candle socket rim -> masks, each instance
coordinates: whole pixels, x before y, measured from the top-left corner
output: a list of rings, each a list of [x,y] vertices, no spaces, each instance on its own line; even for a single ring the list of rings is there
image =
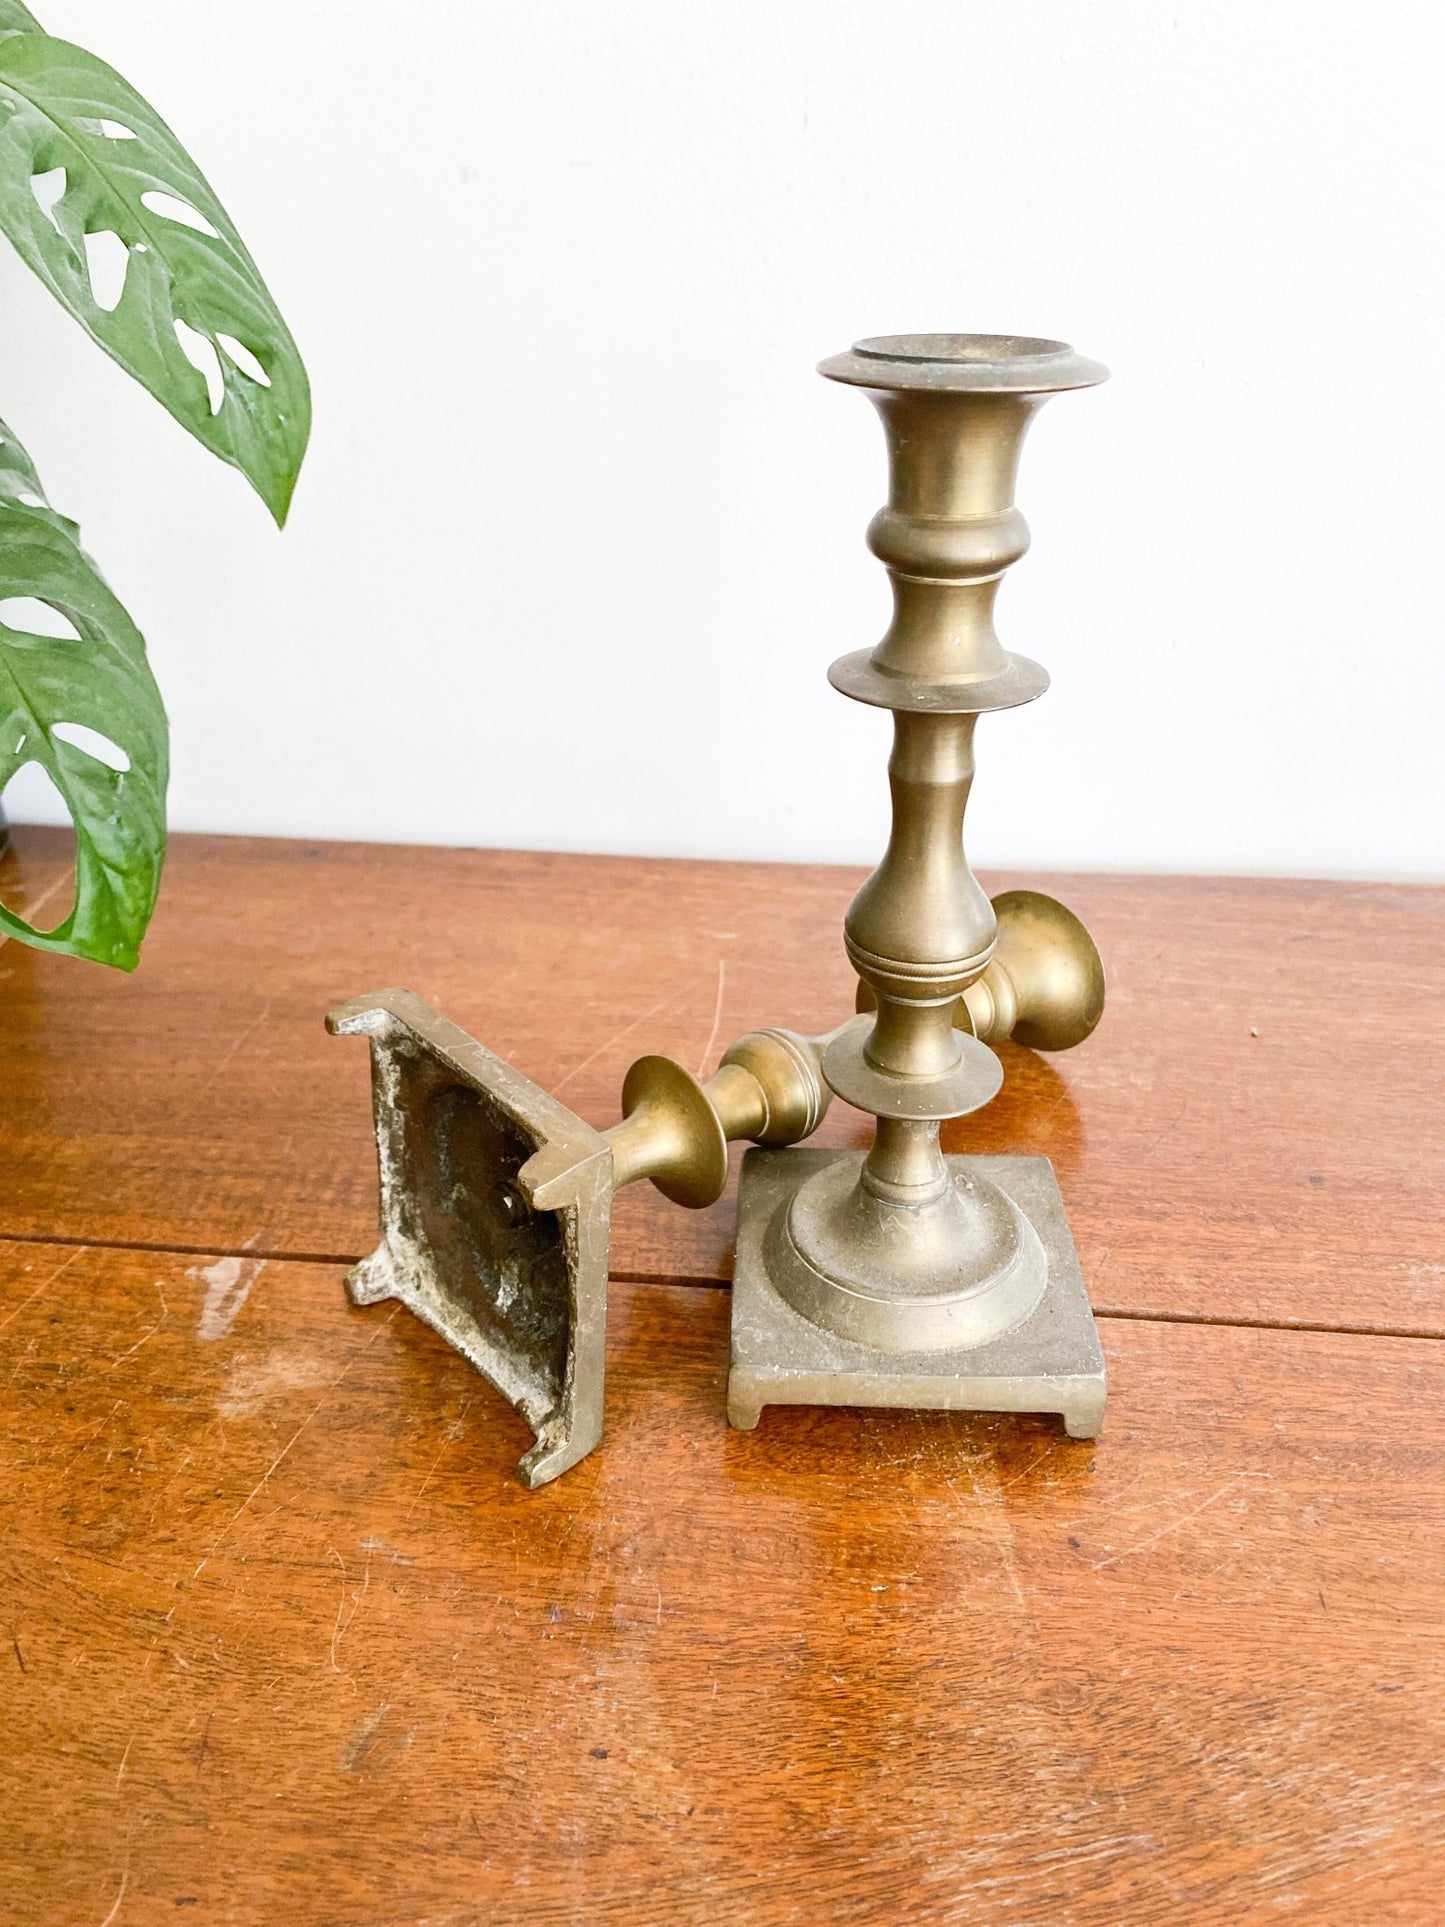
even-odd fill
[[[1105,366],[1078,353],[1067,343],[1037,336],[945,333],[866,337],[849,349],[818,364],[818,372],[837,382],[877,390],[923,390],[943,393],[1044,394],[1094,386],[1109,378]]]

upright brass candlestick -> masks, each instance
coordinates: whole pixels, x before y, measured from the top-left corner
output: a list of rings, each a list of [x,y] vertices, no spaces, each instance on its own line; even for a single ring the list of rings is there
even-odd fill
[[[1060,903],[1024,890],[989,901],[969,869],[961,842],[977,715],[1030,700],[1048,685],[1041,668],[1000,648],[991,619],[998,580],[1028,544],[1012,485],[1025,428],[1048,394],[1101,381],[1105,372],[1059,343],[1014,337],[924,336],[868,341],[822,365],[829,378],[865,388],[884,419],[893,486],[869,534],[894,583],[895,619],[881,644],[833,664],[836,688],[894,713],[893,830],[883,862],[855,898],[844,925],[863,1012],[821,1039],[769,1028],[740,1037],[705,1084],[663,1057],[640,1058],[623,1082],[623,1121],[601,1133],[404,989],[352,1000],[327,1020],[334,1031],[370,1037],[381,1194],[381,1243],[347,1278],[357,1304],[395,1296],[466,1356],[528,1421],[538,1439],[517,1470],[529,1487],[556,1478],[601,1438],[611,1200],[618,1187],[648,1177],[673,1203],[696,1208],[717,1200],[727,1183],[727,1140],[752,1138],[740,1191],[727,1411],[734,1426],[753,1428],[765,1403],[846,1403],[1061,1412],[1070,1434],[1092,1437],[1103,1419],[1104,1364],[1051,1167],[1042,1157],[944,1157],[939,1122],[971,1113],[998,1092],[1003,1070],[987,1043],[1011,1035],[1035,1049],[1067,1049],[1089,1035],[1103,1010],[1103,971],[1088,932]],[[834,1093],[877,1118],[867,1156],[792,1148],[816,1129]]]
[[[893,580],[894,620],[878,647],[836,661],[829,678],[843,694],[894,712],[893,829],[883,862],[855,897],[844,924],[847,952],[877,1011],[872,1025],[839,1034],[823,1055],[823,1077],[836,1095],[877,1117],[868,1155],[751,1152],[743,1164],[728,1411],[735,1426],[751,1427],[768,1401],[1058,1410],[1076,1437],[1097,1433],[1105,1401],[1103,1360],[1052,1172],[1045,1159],[944,1158],[939,1123],[974,1112],[998,1092],[1003,1074],[995,1054],[954,1022],[995,955],[997,917],[967,863],[962,838],[978,715],[1032,700],[1048,686],[1044,670],[1000,647],[992,616],[999,581],[1028,546],[1028,529],[1013,500],[1019,450],[1034,413],[1049,394],[1101,382],[1107,372],[1060,343],[1029,338],[945,335],[871,339],[821,365],[829,379],[864,388],[882,417],[890,457],[890,500],[869,525],[869,543]],[[1102,1005],[1102,973],[1081,998],[1089,1029]]]

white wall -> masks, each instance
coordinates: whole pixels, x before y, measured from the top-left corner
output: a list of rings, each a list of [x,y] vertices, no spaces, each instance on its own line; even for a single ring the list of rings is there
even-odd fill
[[[882,633],[887,585],[861,538],[884,487],[881,438],[867,402],[814,376],[815,360],[866,333],[959,328],[1057,334],[1114,367],[1108,387],[1051,403],[1032,434],[1020,494],[1036,543],[1000,599],[1000,633],[1055,673],[1042,703],[983,723],[969,847],[977,863],[1396,874],[1445,874],[1440,556],[1445,467],[1445,20],[1428,0],[889,0],[408,0],[130,0],[34,0],[46,25],[112,60],[173,122],[238,220],[304,348],[317,392],[313,448],[283,537],[237,475],[216,465],[69,324],[5,251],[0,403],[147,634],[174,722],[176,827],[710,855],[871,859],[884,829],[887,722],[828,690],[826,662]]]

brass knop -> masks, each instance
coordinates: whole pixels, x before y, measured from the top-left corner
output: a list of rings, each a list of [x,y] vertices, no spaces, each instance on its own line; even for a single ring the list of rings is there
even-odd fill
[[[1097,948],[1083,923],[1062,903],[1039,892],[1017,889],[991,899],[998,926],[994,951],[984,972],[960,996],[953,1010],[954,1027],[989,1045],[1011,1038],[1030,1049],[1055,1052],[1072,1048],[1091,1035],[1103,1012],[1106,989],[1104,969]],[[857,997],[858,1011],[872,1011],[876,1005],[872,989],[860,979]]]
[[[965,990],[955,1011],[955,1023],[987,1044],[1009,1037],[1032,1050],[1051,1051],[1071,1049],[1089,1036],[1099,1022],[1105,1003],[1105,975],[1099,952],[1085,926],[1065,905],[1042,893],[1016,889],[992,899],[999,927],[994,954],[984,974]]]

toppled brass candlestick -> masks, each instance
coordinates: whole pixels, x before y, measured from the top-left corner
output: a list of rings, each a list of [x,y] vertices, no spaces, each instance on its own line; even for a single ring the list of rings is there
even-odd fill
[[[751,1429],[765,1403],[840,1403],[1058,1412],[1076,1437],[1097,1433],[1104,1405],[1104,1364],[1052,1170],[1045,1158],[943,1156],[938,1126],[989,1101],[1003,1072],[988,1044],[1011,1035],[1035,1049],[1067,1049],[1090,1034],[1103,1009],[1103,970],[1089,934],[1061,903],[1027,890],[988,900],[969,869],[961,844],[977,715],[1042,694],[1046,673],[999,646],[991,616],[999,579],[1028,543],[1012,494],[1018,454],[1030,417],[1048,394],[1101,381],[1105,372],[1059,343],[1014,337],[917,336],[868,341],[822,365],[830,378],[866,388],[885,421],[893,477],[889,504],[872,522],[869,541],[893,578],[896,616],[882,644],[834,663],[830,678],[846,695],[894,711],[893,830],[886,856],[848,911],[844,940],[859,977],[859,1014],[822,1039],[769,1028],[740,1037],[705,1084],[663,1057],[640,1058],[623,1082],[623,1122],[601,1133],[404,989],[352,1001],[327,1019],[332,1031],[370,1036],[381,1192],[382,1242],[347,1278],[357,1304],[396,1296],[471,1360],[525,1418],[538,1437],[517,1470],[529,1487],[553,1479],[593,1448],[602,1433],[608,1239],[614,1191],[644,1176],[685,1207],[712,1204],[726,1187],[728,1139],[751,1138],[740,1187],[728,1408],[733,1425]],[[868,1155],[793,1149],[817,1127],[834,1093],[877,1118]]]
[[[993,606],[1001,575],[1027,548],[1028,530],[1012,499],[1018,458],[1030,419],[1049,394],[1102,381],[1106,372],[1060,343],[1019,337],[907,336],[868,341],[822,365],[828,378],[864,388],[882,416],[890,458],[890,500],[869,526],[869,543],[892,577],[895,618],[879,646],[836,661],[829,678],[843,694],[894,712],[893,831],[882,863],[854,899],[845,923],[845,946],[876,1011],[872,1024],[836,1036],[823,1057],[823,1076],[835,1094],[878,1119],[868,1154],[750,1153],[743,1164],[733,1302],[729,1418],[751,1428],[765,1403],[806,1402],[1060,1411],[1071,1435],[1093,1436],[1103,1419],[1104,1363],[1052,1172],[1045,1159],[943,1157],[939,1124],[974,1111],[995,1095],[1003,1077],[998,1058],[954,1019],[984,977],[996,952],[997,915],[968,866],[961,840],[978,715],[1034,699],[1048,684],[1039,665],[1004,652],[994,631]],[[1073,986],[1078,1030],[1087,1032],[1102,1006],[1102,975],[1087,969]]]
[[[367,1034],[372,1048],[374,1118],[380,1171],[382,1235],[378,1248],[347,1276],[348,1293],[357,1305],[396,1297],[471,1361],[526,1419],[538,1438],[517,1469],[524,1485],[536,1486],[555,1478],[594,1447],[602,1432],[611,1200],[616,1190],[647,1177],[672,1201],[696,1209],[716,1201],[728,1182],[727,1141],[740,1136],[777,1146],[814,1131],[831,1101],[819,1069],[823,1044],[779,1029],[751,1032],[736,1040],[705,1085],[672,1060],[651,1055],[634,1062],[623,1083],[623,1122],[601,1133],[410,992],[398,988],[355,1000],[327,1016],[332,1034]]]

